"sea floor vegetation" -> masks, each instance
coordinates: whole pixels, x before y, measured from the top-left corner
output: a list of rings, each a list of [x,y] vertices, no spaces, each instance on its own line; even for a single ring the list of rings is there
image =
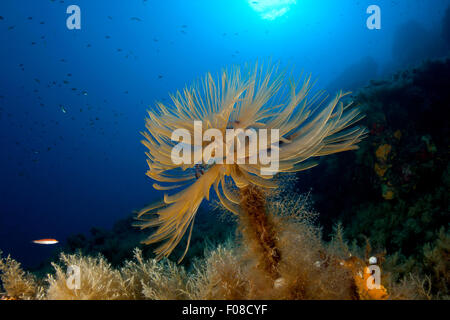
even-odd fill
[[[115,267],[101,254],[93,256],[76,253],[71,254],[61,253],[58,262],[52,263],[53,271],[40,278],[22,269],[19,263],[8,256],[0,259],[0,278],[5,294],[3,299],[80,300],[123,299],[129,300],[144,299],[227,299],[286,299],[290,300],[317,299],[365,300],[392,299],[434,299],[429,289],[429,278],[414,273],[400,279],[383,267],[384,255],[371,252],[370,244],[362,248],[350,244],[345,240],[342,225],[336,225],[330,242],[322,241],[321,229],[316,225],[317,213],[313,211],[309,194],[295,197],[284,187],[271,194],[264,209],[270,222],[277,246],[277,263],[273,265],[273,251],[261,250],[262,246],[252,244],[261,241],[243,227],[239,228],[239,232],[223,244],[207,248],[203,258],[194,258],[189,268],[164,258],[160,262],[153,258],[144,258],[141,250],[137,248],[133,251],[133,258]],[[381,268],[381,286],[369,289],[368,280],[372,274],[368,271],[369,259],[375,256]],[[67,285],[73,280],[67,271],[70,266],[78,266],[80,270],[79,290]]]

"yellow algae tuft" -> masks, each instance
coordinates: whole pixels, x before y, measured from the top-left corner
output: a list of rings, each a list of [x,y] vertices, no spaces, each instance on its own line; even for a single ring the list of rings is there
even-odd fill
[[[383,198],[387,200],[391,200],[394,199],[395,194],[394,191],[390,190],[388,190],[384,193],[383,194]]]
[[[383,144],[378,147],[376,151],[376,155],[377,159],[381,162],[386,162],[389,155],[392,149],[391,145],[387,144]]]
[[[2,252],[0,251],[0,283],[6,292],[6,295],[0,294],[2,300],[15,300],[19,299],[22,300],[39,299],[42,293],[42,291],[35,276],[28,273],[23,270],[20,263],[8,256],[5,258],[1,257]]]
[[[390,200],[394,199],[395,195],[395,191],[390,183],[388,182],[387,184],[383,184],[382,187],[382,195],[385,200]]]
[[[394,137],[398,140],[400,140],[402,137],[402,132],[400,130],[396,130],[394,133]]]
[[[385,174],[388,169],[388,167],[387,166],[383,164],[375,163],[375,167],[374,167],[376,174],[380,177],[384,177]]]

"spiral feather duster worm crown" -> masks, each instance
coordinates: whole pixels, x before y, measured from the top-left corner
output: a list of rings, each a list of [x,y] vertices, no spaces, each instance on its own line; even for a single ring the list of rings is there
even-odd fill
[[[272,175],[263,174],[265,165],[259,161],[251,163],[244,161],[233,163],[186,163],[176,164],[172,159],[172,150],[178,143],[172,140],[172,133],[178,129],[182,129],[194,136],[197,132],[193,121],[201,121],[203,133],[210,129],[218,129],[225,137],[227,129],[278,129],[278,173],[291,173],[307,169],[316,165],[313,158],[343,151],[356,149],[358,144],[366,133],[365,129],[353,125],[363,117],[351,104],[344,105],[341,99],[347,94],[340,92],[330,100],[323,91],[311,93],[312,86],[311,77],[300,77],[299,81],[294,81],[276,65],[265,67],[256,65],[243,68],[235,67],[223,71],[215,78],[209,73],[197,83],[171,96],[172,103],[168,105],[158,103],[155,109],[148,112],[143,143],[148,149],[146,153],[149,168],[147,175],[158,182],[153,185],[156,190],[182,189],[171,195],[165,195],[163,201],[145,208],[138,213],[140,228],[159,227],[144,243],[149,244],[166,240],[156,251],[158,258],[169,255],[181,240],[189,228],[189,234],[185,254],[188,249],[195,215],[203,199],[209,200],[210,189],[213,187],[222,205],[234,214],[240,214],[240,198],[236,188],[241,189],[252,185],[265,188],[276,188]],[[192,149],[203,147],[208,143],[189,142]],[[251,157],[250,152],[246,150],[245,157]]]

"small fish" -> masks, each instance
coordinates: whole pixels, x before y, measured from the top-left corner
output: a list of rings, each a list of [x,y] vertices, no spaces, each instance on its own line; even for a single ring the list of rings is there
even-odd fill
[[[32,242],[36,244],[51,245],[59,243],[59,241],[55,239],[41,239],[37,240],[33,240]]]
[[[140,22],[143,20],[137,17],[131,17],[130,20],[138,21]]]
[[[64,106],[60,106],[61,110],[63,113],[67,113],[66,108],[65,110]]]

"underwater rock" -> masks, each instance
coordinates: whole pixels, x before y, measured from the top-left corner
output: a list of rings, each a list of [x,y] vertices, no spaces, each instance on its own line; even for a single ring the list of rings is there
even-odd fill
[[[360,244],[368,237],[374,246],[381,249],[385,248],[389,257],[398,256],[397,266],[403,265],[401,274],[407,274],[413,270],[427,271],[424,255],[424,249],[427,243],[435,243],[442,226],[448,234],[448,211],[450,183],[450,157],[447,149],[450,144],[450,129],[448,124],[450,99],[450,58],[425,62],[417,67],[397,72],[390,78],[374,82],[356,93],[355,100],[362,108],[367,116],[363,123],[371,130],[368,138],[360,144],[360,149],[354,154],[342,154],[330,159],[323,159],[319,166],[301,174],[301,183],[297,185],[302,192],[306,191],[305,186],[312,187],[312,193],[317,210],[321,213],[320,220],[327,234],[335,221],[344,221],[348,238],[357,239]],[[432,292],[445,295],[449,292],[442,286],[442,277],[438,282],[431,277]],[[330,189],[331,184],[339,187]]]
[[[376,79],[378,72],[378,64],[372,57],[368,56],[361,59],[357,62],[349,66],[340,73],[327,87],[330,92],[333,92],[339,90],[351,91],[363,87],[368,84],[370,80]]]
[[[394,67],[406,68],[421,62],[427,59],[438,58],[444,56],[448,53],[439,33],[434,30],[428,30],[418,22],[413,20],[410,20],[398,27],[394,34],[394,38],[392,48],[392,54],[395,60],[399,64]]]

